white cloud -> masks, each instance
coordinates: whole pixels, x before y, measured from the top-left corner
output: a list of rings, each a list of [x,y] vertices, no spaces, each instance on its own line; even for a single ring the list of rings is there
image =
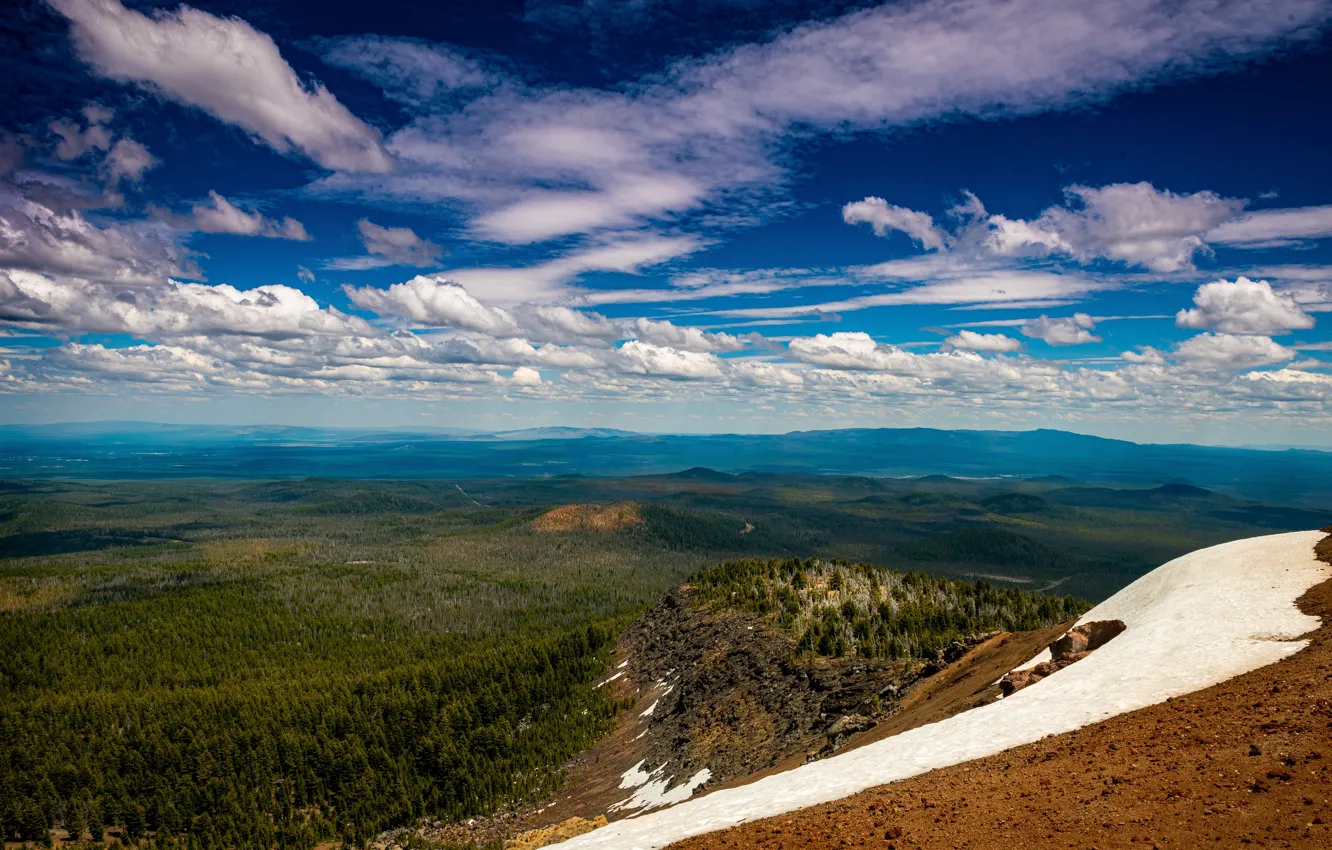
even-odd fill
[[[656,321],[645,318],[637,318],[629,330],[635,337],[645,342],[692,352],[731,352],[745,350],[753,340],[752,336],[748,340],[724,333],[709,333],[695,327],[678,326],[668,321]]]
[[[515,267],[489,267],[453,269],[447,272],[448,277],[461,283],[488,301],[507,303],[551,301],[578,295],[579,303],[618,303],[621,298],[632,298],[620,290],[579,290],[569,285],[582,275],[593,272],[615,272],[631,274],[698,250],[703,244],[694,237],[678,237],[623,235],[581,247],[568,253],[537,264]]]
[[[123,283],[141,283],[164,280],[170,276],[195,276],[195,271],[185,261],[174,232],[164,224],[156,222],[113,222],[97,225],[76,209],[60,210],[14,194],[0,186],[0,268],[26,269],[45,273],[74,275]]]
[[[172,223],[184,228],[201,232],[277,238],[307,242],[311,238],[302,223],[290,217],[285,217],[280,221],[267,218],[256,210],[247,212],[237,207],[216,191],[209,191],[209,203],[194,205],[189,216],[171,218]]]
[[[755,387],[767,387],[794,388],[803,386],[805,381],[801,372],[787,366],[762,361],[742,360],[731,364],[730,377],[735,381],[743,385]]]
[[[117,0],[48,0],[71,24],[71,33],[80,56],[105,77],[136,84],[179,103],[199,108],[219,119],[242,128],[280,153],[297,149],[326,168],[379,172],[389,171],[393,164],[381,143],[379,133],[354,116],[322,85],[305,86],[282,57],[272,39],[238,18],[223,18],[183,5],[174,12],[158,11],[151,17],[125,7]]]
[[[358,232],[368,253],[390,264],[424,267],[436,264],[442,254],[442,248],[436,244],[420,237],[412,229],[405,227],[383,227],[363,218],[357,221]]]
[[[538,370],[528,367],[519,367],[514,370],[510,379],[511,382],[517,385],[532,386],[536,386],[542,383],[540,372]]]
[[[333,52],[344,66],[358,67],[396,94],[433,105],[388,143],[405,168],[389,177],[357,179],[337,174],[321,187],[419,203],[462,201],[478,234],[502,241],[524,242],[677,218],[725,200],[743,221],[764,217],[764,203],[782,190],[786,148],[811,130],[874,131],[932,121],[1028,114],[1106,98],[1117,91],[1176,76],[1200,73],[1316,38],[1332,11],[1316,0],[1274,0],[1258,15],[1245,5],[1202,0],[1165,4],[1149,0],[1074,5],[1053,0],[928,0],[886,5],[796,27],[764,43],[737,45],[703,57],[684,59],[641,82],[613,89],[536,86],[460,63],[453,57],[425,56],[419,44],[373,38],[358,47],[344,40]],[[1087,233],[1125,261],[1185,265],[1193,255],[1186,237],[1156,226],[1149,235],[1116,225],[1105,235],[1089,224]],[[435,95],[459,79],[476,79],[478,96],[439,101]],[[1149,224],[1154,211],[1139,209],[1143,219],[1119,224]]]
[[[1045,315],[1023,322],[1019,331],[1025,336],[1042,340],[1050,345],[1059,346],[1087,344],[1101,341],[1100,337],[1094,335],[1095,323],[1091,316],[1085,313],[1076,313],[1071,317],[1051,319]]]
[[[316,276],[313,271],[303,265],[297,265],[297,277],[303,282],[308,283],[312,283],[316,280]]]
[[[0,279],[0,316],[13,323],[63,333],[126,333],[137,337],[158,339],[188,334],[224,333],[276,338],[322,335],[375,335],[376,331],[362,319],[342,314],[332,307],[321,307],[313,298],[294,288],[283,286],[263,286],[243,291],[230,286],[169,282],[163,285],[128,287],[106,285],[68,278],[54,278],[30,272],[12,271]]]
[[[927,249],[941,250],[945,247],[944,234],[934,224],[932,217],[924,213],[889,204],[882,198],[871,196],[861,201],[846,204],[842,209],[843,220],[849,224],[869,223],[876,235],[886,236],[897,230],[904,233]]]
[[[1031,226],[1035,231],[1056,236],[1057,244],[1041,243],[1036,247],[1070,254],[1083,261],[1104,258],[1142,266],[1157,272],[1174,272],[1193,268],[1193,257],[1197,252],[1207,250],[1202,235],[1221,223],[1234,217],[1244,206],[1244,201],[1223,198],[1209,190],[1186,195],[1157,189],[1148,182],[1133,184],[1114,184],[1101,187],[1071,186],[1066,191],[1073,204],[1048,208]],[[1014,233],[1007,234],[1012,249]]]
[[[111,147],[101,165],[101,170],[108,184],[114,186],[123,181],[138,183],[145,172],[159,164],[159,160],[154,156],[140,143],[128,137],[122,137]]]
[[[1237,371],[1273,365],[1294,359],[1296,352],[1277,343],[1267,336],[1239,335],[1220,333],[1203,333],[1182,342],[1174,349],[1174,360],[1187,368],[1223,371]]]
[[[676,350],[669,347],[634,340],[625,343],[616,353],[616,366],[622,370],[630,373],[671,378],[694,379],[720,378],[722,374],[722,362],[712,354]]]
[[[56,158],[67,161],[77,159],[94,151],[107,151],[111,146],[113,135],[111,131],[106,125],[113,116],[112,111],[95,104],[90,104],[82,111],[88,122],[84,128],[69,120],[59,119],[51,121],[47,127],[59,138],[55,151]]]
[[[1200,286],[1194,296],[1195,308],[1178,311],[1175,323],[1180,327],[1196,329],[1213,328],[1225,334],[1246,334],[1271,335],[1312,328],[1316,321],[1289,296],[1275,293],[1267,281],[1252,281],[1244,276],[1232,281],[1219,280]]]
[[[349,299],[357,306],[384,316],[394,316],[407,319],[417,324],[434,327],[452,327],[481,332],[495,336],[512,336],[520,333],[517,324],[506,311],[484,305],[460,285],[451,281],[422,276],[418,276],[406,282],[392,285],[386,290],[369,287],[357,288],[349,286],[343,287]]]
[[[416,107],[423,107],[437,101],[448,102],[462,95],[474,95],[499,84],[504,78],[480,62],[447,45],[431,44],[368,35],[330,41],[324,56],[325,61],[352,71],[380,86],[392,99]]]
[[[1250,247],[1256,248],[1288,244],[1296,240],[1325,238],[1332,237],[1332,205],[1310,207],[1254,211],[1236,219],[1222,224],[1207,233],[1207,239],[1212,242],[1243,248]]]
[[[946,347],[983,352],[998,353],[1015,352],[1021,350],[1022,346],[1020,341],[1002,334],[984,334],[969,330],[962,330],[945,341]]]

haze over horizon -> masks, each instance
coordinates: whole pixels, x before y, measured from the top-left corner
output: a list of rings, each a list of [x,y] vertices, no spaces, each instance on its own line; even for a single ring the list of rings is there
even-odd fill
[[[173,4],[113,0],[20,0],[0,60],[5,79],[0,151],[0,423],[112,420],[498,430],[564,425],[672,433],[767,433],[848,427],[1051,428],[1147,443],[1332,446],[1332,168],[1332,5],[1314,0],[1063,3],[1048,1],[697,0],[521,0],[427,11],[407,2],[311,5],[291,0]]]

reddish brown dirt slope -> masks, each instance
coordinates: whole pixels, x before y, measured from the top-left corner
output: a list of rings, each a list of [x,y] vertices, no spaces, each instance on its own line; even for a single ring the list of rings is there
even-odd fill
[[[1332,848],[1332,580],[1311,590],[1299,602],[1301,609],[1324,620],[1308,648],[1291,658],[1188,696],[990,757],[867,791],[844,800],[681,842],[675,850],[829,847],[1017,848],[1262,847]],[[1332,537],[1320,544],[1320,555],[1332,564]]]

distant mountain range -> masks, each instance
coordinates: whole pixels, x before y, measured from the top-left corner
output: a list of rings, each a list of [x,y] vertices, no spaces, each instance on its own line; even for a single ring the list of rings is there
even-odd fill
[[[1280,503],[1332,504],[1332,452],[1303,449],[1277,450],[1132,443],[1054,430],[990,431],[923,429],[852,429],[764,435],[649,435],[612,429],[538,428],[493,433],[453,429],[420,430],[344,429],[274,426],[205,426],[123,422],[0,426],[0,478],[71,477],[109,479],[174,478],[282,478],[320,476],[343,478],[460,478],[569,475],[612,476],[674,472],[696,467],[730,473],[749,471],[828,473],[880,476],[1032,477],[1061,476],[1074,480],[1150,485],[1185,483]]]

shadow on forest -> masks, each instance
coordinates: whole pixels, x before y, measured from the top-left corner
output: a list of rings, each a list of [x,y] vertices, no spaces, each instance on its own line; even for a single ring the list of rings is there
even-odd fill
[[[172,538],[145,534],[139,531],[126,529],[76,529],[57,531],[30,532],[0,537],[0,558],[41,556],[101,550],[117,547],[146,545],[165,542],[179,542]]]

